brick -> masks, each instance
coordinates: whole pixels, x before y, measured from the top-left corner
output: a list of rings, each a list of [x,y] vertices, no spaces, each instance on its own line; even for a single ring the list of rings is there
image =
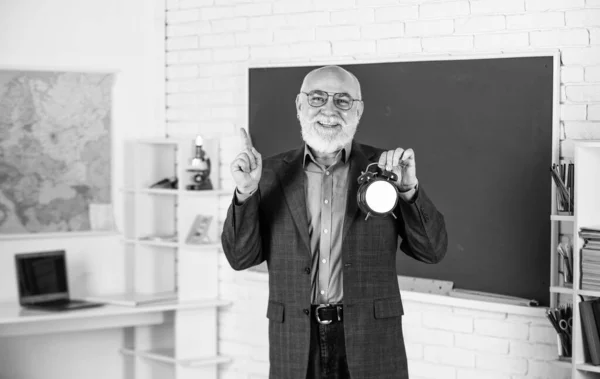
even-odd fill
[[[274,43],[292,43],[306,41],[315,41],[315,29],[308,29],[279,29],[274,32]]]
[[[512,15],[506,16],[506,25],[507,29],[541,29],[561,27],[565,25],[565,16],[563,12],[547,12],[543,13],[532,13],[521,15]]]
[[[486,370],[459,368],[457,371],[456,379],[484,379],[482,378],[489,379],[512,379],[512,376],[508,374],[504,374]]]
[[[216,90],[238,90],[242,92],[244,88],[246,79],[245,76],[229,76],[231,77],[221,78],[213,83],[213,88]]]
[[[320,0],[315,3],[316,10],[322,11],[342,9],[348,9],[348,8],[353,6],[353,2],[347,1],[349,0]]]
[[[505,48],[512,49],[521,47],[525,47],[529,45],[529,37],[528,33],[500,33],[496,34],[491,34],[475,35],[475,49],[494,49]]]
[[[352,55],[374,54],[376,51],[376,41],[333,41],[332,44],[332,50],[334,55]]]
[[[219,19],[230,18],[234,13],[233,7],[207,7],[200,10],[200,16],[202,20],[212,20]]]
[[[239,75],[243,73],[247,66],[248,65],[238,62],[227,63],[219,62],[220,63],[200,64],[198,65],[200,77],[215,77],[224,76]]]
[[[258,45],[265,45],[269,44],[273,42],[273,32],[268,30],[265,31],[261,30],[255,31],[249,31],[237,33],[235,35],[235,41],[236,45],[245,45],[249,46]]]
[[[204,91],[213,89],[213,82],[211,78],[200,78],[198,79],[189,80],[175,81],[171,80],[166,83],[166,87],[167,93],[195,92],[204,90]]]
[[[213,53],[215,61],[243,61],[248,59],[249,55],[249,51],[248,47],[236,47],[232,48],[220,49],[215,49]]]
[[[596,45],[600,44],[600,28],[588,28],[588,29],[590,36],[590,44],[592,45]]]
[[[404,34],[404,25],[401,23],[395,22],[397,23],[383,23],[364,25],[361,28],[361,35],[362,39],[382,39],[387,38],[402,37]]]
[[[564,124],[565,134],[568,139],[600,139],[600,122],[586,121],[582,122],[574,121],[565,121]]]
[[[561,113],[560,120],[578,121],[582,121],[586,119],[586,115],[587,111],[585,104],[561,104],[560,109],[561,107]]]
[[[291,48],[289,56],[293,58],[296,57],[305,57],[309,56],[313,58],[325,56],[330,56],[332,52],[331,44],[329,42],[321,41],[316,42],[307,42],[295,43]]]
[[[328,25],[330,21],[330,17],[329,13],[325,12],[309,12],[311,13],[292,14],[286,16],[287,20],[287,23],[289,26],[308,27],[320,25]]]
[[[415,328],[407,328],[404,330],[405,340],[412,343],[419,343],[427,345],[445,346],[449,347],[453,345],[454,337],[453,333],[445,331],[413,327]]]
[[[475,16],[473,17],[456,19],[454,22],[455,34],[471,34],[483,32],[498,31],[506,29],[506,17],[501,15],[491,15],[489,16]]]
[[[272,13],[272,5],[269,3],[253,3],[251,4],[247,4],[235,5],[233,14],[238,17],[259,16],[264,15],[268,15]]]
[[[315,10],[315,3],[307,1],[288,0],[283,1],[278,1],[273,3],[273,14],[286,14],[293,13],[310,12]]]
[[[519,339],[524,340],[528,338],[529,327],[526,325],[518,323],[510,323],[503,321],[479,319],[474,319],[474,329],[477,334],[484,336],[489,336],[510,339]]]
[[[506,319],[507,315],[506,313],[494,312],[491,311],[477,310],[465,308],[453,308],[453,312],[458,315],[465,315],[470,316],[477,319],[494,319],[501,320]]]
[[[211,27],[209,22],[199,22],[195,22],[182,24],[174,24],[166,26],[166,36],[169,37],[193,36],[197,36],[200,34],[211,33]]]
[[[433,3],[425,3],[420,5],[419,10],[419,19],[438,18],[453,18],[468,15],[469,13],[469,1],[449,1],[451,2]]]
[[[475,358],[475,364],[476,368],[490,370],[501,373],[514,374],[523,374],[527,373],[527,359],[495,355],[488,355],[478,354]]]
[[[173,10],[178,8],[179,4],[179,0],[166,0],[166,5],[165,3],[166,10]]]
[[[570,46],[582,45],[583,46],[587,45],[589,41],[588,32],[584,29],[559,29],[561,30],[538,31],[534,31],[530,33],[530,45],[536,47],[547,47]]]
[[[281,46],[274,45],[270,46],[254,46],[250,48],[250,55],[251,59],[258,59],[262,60],[267,59],[271,59],[286,58],[290,53],[290,47],[286,45]]]
[[[452,20],[436,20],[432,21],[412,21],[406,22],[405,27],[405,34],[408,36],[417,36],[422,37],[426,36],[439,35],[451,34],[454,29],[454,24]]]
[[[445,365],[463,367],[475,367],[475,354],[471,351],[459,349],[452,347],[426,346],[424,348],[424,360],[434,363],[445,364]]]
[[[360,24],[369,23],[374,21],[374,10],[371,8],[365,8],[361,9],[357,9],[342,11],[337,11],[331,12],[331,24]]]
[[[584,0],[526,0],[526,11],[539,11],[556,10],[560,10],[572,8],[580,8],[584,6]]]
[[[440,366],[442,365],[418,361],[412,361],[408,366],[409,377],[413,378],[417,377],[431,379],[454,379],[456,376],[456,368],[449,366]]]
[[[211,50],[207,49],[201,49],[199,50],[194,50],[174,52],[168,52],[166,55],[166,60],[167,64],[189,63],[206,62],[212,60],[212,54]]]
[[[562,66],[560,69],[560,83],[578,83],[583,82],[584,74],[583,67],[568,67]],[[590,68],[586,68],[586,75],[588,70]],[[600,72],[597,74],[600,75]]]
[[[587,119],[590,120],[596,121],[600,121],[600,105],[595,104],[595,105],[589,104],[591,105],[587,105]]]
[[[200,11],[194,10],[178,10],[174,11],[170,11],[166,12],[166,24],[173,24],[191,22],[200,20]]]
[[[581,65],[585,66],[598,65],[600,64],[600,46],[589,46],[591,47],[573,48],[565,48],[561,50],[561,58],[562,64],[567,65]]]
[[[479,352],[485,352],[501,354],[507,354],[509,350],[509,340],[495,337],[482,336],[471,334],[465,334],[457,333],[455,336],[455,346],[462,348]]]
[[[566,86],[566,97],[568,101],[579,102],[600,102],[600,84],[587,84],[583,85],[572,85]]]
[[[480,0],[478,1],[471,1],[471,6],[470,10],[472,15],[485,14],[506,14],[523,12],[525,9],[525,0],[506,0],[502,1],[492,0]]]
[[[579,10],[567,11],[565,15],[566,21],[566,25],[570,27],[595,27],[600,26],[600,9],[587,9],[583,10]]]
[[[218,47],[235,46],[235,35],[232,33],[224,33],[222,34],[211,34],[205,35],[200,37],[199,45],[204,48],[211,47]]]
[[[170,37],[166,39],[166,50],[168,51],[179,50],[194,49],[199,47],[198,37],[194,36],[188,36],[184,37]]]
[[[377,52],[382,54],[393,53],[410,53],[421,52],[421,38],[397,38],[393,39],[379,40],[377,42]]]
[[[600,0],[585,0],[585,6],[588,7],[600,7]]]
[[[559,366],[554,364],[550,364],[546,361],[529,361],[528,377],[534,378],[555,379],[571,379],[571,369]]]
[[[276,29],[287,25],[286,17],[282,15],[272,15],[268,16],[262,16],[249,18],[249,23],[248,25],[250,29]]]
[[[554,339],[555,344],[542,344],[532,343],[517,341],[510,341],[510,347],[509,354],[510,356],[527,358],[528,359],[534,359],[551,360],[555,359],[557,355],[556,334],[555,332]]]
[[[166,110],[166,116],[167,120],[172,121],[190,121],[209,118],[210,114],[210,110],[206,108],[198,108],[200,107],[192,109],[178,109],[170,108]]]
[[[198,67],[195,65],[178,65],[176,66],[167,66],[166,75],[167,79],[187,78],[198,77]]]
[[[377,7],[389,5],[394,5],[398,3],[397,0],[356,0],[357,2],[356,6],[360,7],[364,6]]]
[[[428,312],[422,314],[422,320],[423,326],[429,329],[438,329],[458,332],[471,333],[473,330],[473,318],[465,316],[459,316],[451,314]]]
[[[213,5],[214,4],[214,0],[179,0],[178,3],[178,8],[180,9],[199,8]]]
[[[545,326],[549,326],[547,317],[540,317],[523,315],[515,314],[508,314],[506,318],[507,322],[514,322],[526,324],[532,326],[530,325]]]
[[[346,40],[348,41],[360,39],[360,27],[356,26],[346,25],[340,26],[324,26],[316,28],[316,40],[322,40],[333,41]]]
[[[239,31],[243,31],[247,30],[248,26],[248,22],[246,18],[242,18],[238,17],[238,18],[227,19],[223,19],[215,20],[211,21],[212,31],[214,33],[222,33]]]
[[[423,345],[421,344],[406,344],[405,347],[407,355],[407,359],[410,361],[411,360],[421,360],[423,357]]]
[[[419,15],[419,6],[395,6],[393,7],[382,7],[375,9],[375,21],[378,22],[399,21],[410,20],[414,20],[418,19]]]

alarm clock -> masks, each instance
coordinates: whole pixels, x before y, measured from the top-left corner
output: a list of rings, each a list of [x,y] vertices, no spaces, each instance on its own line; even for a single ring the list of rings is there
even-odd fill
[[[395,219],[396,217],[393,211],[398,203],[398,191],[395,183],[398,179],[397,175],[390,171],[380,169],[379,167],[375,166],[375,170],[368,170],[374,165],[378,163],[372,163],[367,166],[366,170],[362,173],[358,179],[359,186],[357,194],[357,200],[359,208],[367,215],[365,220],[372,216],[375,217],[384,217],[391,214]]]

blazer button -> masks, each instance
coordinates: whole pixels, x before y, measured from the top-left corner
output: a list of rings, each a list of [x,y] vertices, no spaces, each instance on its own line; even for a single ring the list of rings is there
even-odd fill
[[[309,309],[304,309],[303,312],[307,315],[309,315],[310,312]]]
[[[304,270],[306,274],[310,274],[311,270],[311,269],[310,267],[306,267]]]

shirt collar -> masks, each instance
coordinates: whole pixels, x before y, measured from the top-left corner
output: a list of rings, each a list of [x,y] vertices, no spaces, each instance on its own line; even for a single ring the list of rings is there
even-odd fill
[[[341,160],[344,164],[348,162],[351,153],[352,147],[352,141],[343,146],[336,156],[336,162]],[[311,160],[316,163],[317,162],[311,150],[307,144],[305,144],[304,156],[303,163],[303,167],[307,167],[306,166],[308,162],[307,157]]]

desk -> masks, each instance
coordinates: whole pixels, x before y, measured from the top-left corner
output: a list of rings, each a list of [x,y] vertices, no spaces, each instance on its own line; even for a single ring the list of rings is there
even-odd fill
[[[76,310],[52,312],[24,309],[17,303],[0,303],[0,337],[38,334],[59,333],[71,331],[78,331],[150,325],[162,324],[165,319],[165,312],[177,310],[211,308],[227,305],[227,301],[216,299],[188,302],[169,301],[133,307],[126,306],[106,305],[100,307]]]

